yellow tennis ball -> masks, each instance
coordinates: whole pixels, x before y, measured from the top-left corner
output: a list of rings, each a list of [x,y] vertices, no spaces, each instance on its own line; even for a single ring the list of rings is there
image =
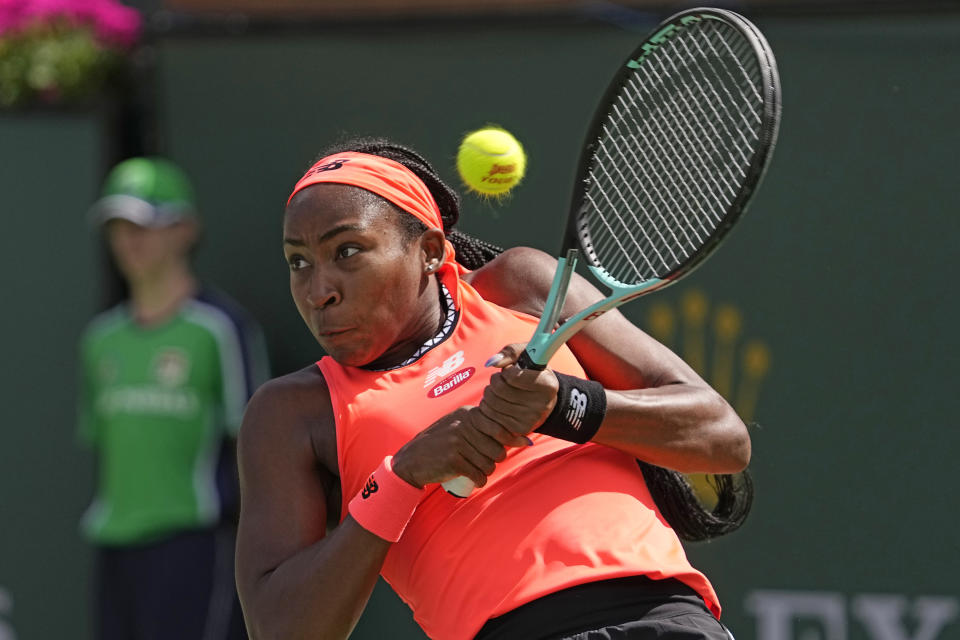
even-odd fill
[[[496,127],[487,127],[468,134],[461,142],[457,156],[457,168],[461,178],[468,188],[484,196],[499,196],[505,194],[518,184],[524,176],[526,165],[526,157],[522,145],[506,130]]]

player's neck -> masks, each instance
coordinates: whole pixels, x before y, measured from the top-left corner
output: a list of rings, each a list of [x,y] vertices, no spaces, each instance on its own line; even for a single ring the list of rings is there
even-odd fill
[[[425,292],[426,304],[422,316],[422,321],[410,331],[410,337],[398,343],[375,360],[361,367],[372,370],[388,370],[414,362],[453,329],[451,318],[455,317],[454,301],[445,287],[441,287],[438,278],[434,276],[429,279]]]
[[[195,294],[198,284],[189,267],[185,264],[174,266],[150,277],[130,282],[130,300],[132,314],[140,325],[155,325],[165,321],[178,312],[184,301]]]

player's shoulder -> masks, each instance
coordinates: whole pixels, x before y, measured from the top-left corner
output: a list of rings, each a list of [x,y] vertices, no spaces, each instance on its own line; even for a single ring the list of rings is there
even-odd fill
[[[261,385],[252,397],[248,406],[248,412],[252,409],[271,413],[282,412],[313,412],[320,408],[331,414],[329,390],[321,371],[314,363],[302,369],[274,378]]]
[[[526,273],[532,271],[536,273],[543,272],[551,276],[556,266],[556,259],[551,255],[541,250],[531,247],[519,246],[506,249],[477,271],[489,270],[491,272],[500,272],[514,274]]]
[[[300,370],[269,380],[258,388],[248,403],[239,435],[240,448],[248,452],[257,451],[264,455],[282,450],[301,451],[305,445],[316,451],[326,464],[335,464],[335,453],[335,422],[328,387],[318,366],[311,365]]]
[[[300,370],[271,379],[259,387],[248,403],[241,432],[254,430],[258,431],[276,424],[292,425],[303,424],[322,427],[333,422],[333,411],[328,387],[319,368],[314,364]]]
[[[515,247],[506,250],[482,267],[466,275],[465,280],[487,300],[502,306],[534,315],[539,315],[543,308],[557,263],[554,257],[540,250],[529,247]]]

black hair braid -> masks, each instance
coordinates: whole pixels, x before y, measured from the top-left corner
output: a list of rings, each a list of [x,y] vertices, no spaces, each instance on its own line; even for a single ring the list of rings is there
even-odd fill
[[[744,523],[751,509],[754,492],[752,479],[748,470],[734,475],[718,474],[710,476],[713,488],[717,495],[717,504],[710,510],[701,503],[684,474],[637,460],[649,490],[663,516],[681,539],[690,542],[705,541],[734,531]]]
[[[457,261],[465,267],[472,270],[478,269],[504,251],[502,247],[493,244],[463,233],[456,229],[452,229],[446,235],[455,248]]]
[[[651,495],[665,518],[681,539],[688,541],[702,541],[728,533],[738,528],[745,521],[753,500],[753,484],[748,471],[735,475],[713,475],[718,499],[716,506],[710,511],[702,505],[683,474],[643,462],[638,461]],[[375,137],[352,137],[332,145],[321,153],[321,158],[339,152],[351,151],[385,157],[405,166],[421,179],[433,195],[440,211],[445,233],[455,248],[457,261],[468,269],[477,269],[504,251],[503,248],[465,234],[453,228],[460,217],[460,197],[456,190],[443,182],[431,164],[416,151],[385,138]],[[415,235],[425,230],[421,222],[412,216],[404,216],[404,221]]]
[[[505,250],[498,246],[467,235],[453,228],[460,218],[460,196],[457,191],[442,181],[433,166],[422,156],[414,150],[385,138],[373,137],[354,137],[339,142],[322,152],[321,157],[340,152],[351,151],[384,157],[399,163],[409,169],[423,181],[434,198],[440,210],[444,233],[453,245],[456,253],[456,260],[465,267],[472,270],[479,268],[501,253]]]

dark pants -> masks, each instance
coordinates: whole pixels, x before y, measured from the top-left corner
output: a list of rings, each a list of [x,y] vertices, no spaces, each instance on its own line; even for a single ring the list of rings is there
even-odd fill
[[[543,597],[506,614],[489,620],[476,636],[475,640],[644,640],[732,640],[732,636],[707,608],[700,596],[687,586],[675,580],[651,580],[641,575],[580,585]]]
[[[127,547],[101,547],[97,556],[96,593],[96,640],[243,640],[246,636],[236,592],[233,569],[234,537],[232,531],[224,529],[181,533],[152,544]]]
[[[666,615],[662,618],[650,617],[643,619],[605,627],[555,638],[558,640],[733,640],[733,638],[719,622],[711,614],[694,613],[690,614]]]

